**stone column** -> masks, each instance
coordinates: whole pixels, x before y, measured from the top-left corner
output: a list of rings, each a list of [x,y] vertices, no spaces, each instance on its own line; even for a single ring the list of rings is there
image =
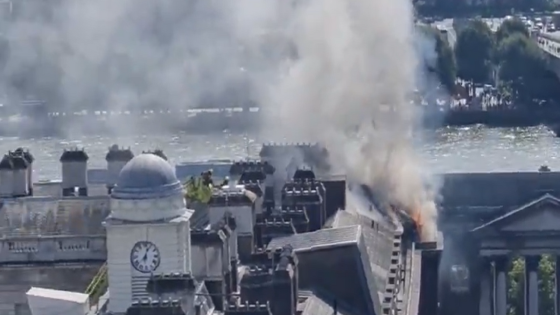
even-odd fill
[[[508,256],[501,256],[495,259],[495,272],[494,277],[495,281],[494,285],[495,291],[495,311],[494,315],[507,315],[507,276]]]
[[[525,315],[539,315],[539,308],[538,304],[539,300],[538,287],[538,265],[540,260],[540,256],[525,256],[525,285],[524,289],[525,295]]]
[[[492,315],[492,301],[493,297],[492,286],[492,267],[489,259],[484,257],[481,258],[480,273],[480,292],[479,311],[479,315]]]
[[[560,256],[556,256],[555,263],[555,315],[560,315]]]

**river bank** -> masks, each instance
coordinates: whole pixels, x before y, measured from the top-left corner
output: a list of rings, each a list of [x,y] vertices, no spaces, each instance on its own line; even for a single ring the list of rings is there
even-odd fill
[[[67,115],[40,117],[36,116],[34,118],[23,116],[0,119],[0,136],[7,137],[37,137],[52,136],[111,135],[158,134],[178,132],[187,132],[194,135],[221,133],[225,131],[237,133],[248,133],[263,128],[261,116],[258,111],[252,112],[248,111],[241,113],[200,113],[196,115],[181,113],[163,113],[116,115]],[[560,123],[560,111],[554,110],[544,110],[536,111],[505,109],[478,110],[472,109],[454,109],[442,110],[438,108],[424,111],[423,126],[430,129],[442,127],[458,127],[474,125],[485,125],[489,127],[524,127],[542,125],[552,126]]]
[[[424,116],[424,126],[431,127],[452,126],[457,127],[482,124],[491,127],[525,127],[541,125],[552,125],[560,123],[560,111],[556,110],[546,110],[532,111],[520,109],[506,109],[502,110],[452,110],[444,112],[440,111],[436,111],[426,112]]]

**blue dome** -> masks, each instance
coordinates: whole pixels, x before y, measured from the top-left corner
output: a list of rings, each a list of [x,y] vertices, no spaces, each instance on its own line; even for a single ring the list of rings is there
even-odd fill
[[[165,197],[176,194],[181,194],[183,189],[181,184],[175,175],[175,171],[169,163],[160,157],[153,154],[142,154],[133,158],[124,166],[119,175],[117,183],[112,192],[112,197],[118,199],[148,199]]]

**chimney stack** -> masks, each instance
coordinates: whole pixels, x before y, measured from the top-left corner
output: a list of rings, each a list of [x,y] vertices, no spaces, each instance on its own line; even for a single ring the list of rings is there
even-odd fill
[[[153,154],[160,157],[165,160],[168,161],[168,157],[164,154],[163,150],[159,149],[156,149],[152,151],[144,151],[141,153],[146,154]]]
[[[31,196],[33,195],[33,167],[34,157],[30,152],[29,150],[24,150],[24,149],[20,147],[15,150],[14,153],[18,155],[22,155],[27,162],[28,165],[27,170],[27,175],[28,191],[28,195]]]
[[[28,179],[28,169],[29,165],[26,159],[20,154],[14,152],[10,152],[9,155],[11,156],[13,165],[12,186],[12,197],[23,197],[29,195],[28,188],[29,190]]]
[[[298,289],[298,265],[296,256],[291,246],[285,246],[281,251],[280,257],[273,273],[273,296],[271,308],[274,315],[295,315],[297,311]]]
[[[111,194],[112,190],[116,183],[119,175],[122,169],[134,156],[134,155],[130,148],[124,149],[119,148],[116,144],[109,148],[109,150],[105,158],[107,162],[107,179],[106,186],[107,184],[108,193]]]
[[[0,162],[0,197],[12,197],[13,187],[13,173],[14,167],[12,158],[9,154],[4,156]]]
[[[87,170],[88,166],[87,163],[89,158],[84,149],[75,149],[67,150],[65,149],[60,157],[60,161],[62,165],[62,185],[61,183],[62,197],[75,196],[76,187],[78,190],[78,196],[87,196],[88,194],[87,186],[88,182],[87,177]]]

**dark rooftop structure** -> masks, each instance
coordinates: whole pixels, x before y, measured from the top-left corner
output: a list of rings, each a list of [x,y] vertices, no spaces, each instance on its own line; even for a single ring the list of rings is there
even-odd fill
[[[512,172],[510,173],[488,173],[446,174],[442,175],[443,180],[442,191],[441,190],[442,200],[441,206],[445,211],[449,210],[465,208],[472,208],[476,207],[481,209],[492,210],[523,204],[529,200],[537,198],[546,193],[558,196],[560,196],[560,172]]]
[[[167,162],[168,158],[164,153],[163,150],[159,149],[156,149],[152,151],[144,151],[141,153],[146,154],[153,154],[160,157],[165,160],[166,160]]]
[[[114,145],[109,148],[109,150],[105,156],[106,161],[122,161],[126,162],[134,158],[134,155],[130,148],[121,148],[120,149],[118,145]]]
[[[381,309],[377,295],[378,290],[373,278],[367,253],[361,251],[360,245],[363,241],[360,226],[347,226],[349,227],[327,229],[273,239],[268,246],[270,250],[291,244],[299,259],[299,289],[319,290],[335,297],[340,305],[343,305],[357,314],[381,314]]]
[[[14,168],[14,166],[12,157],[9,155],[4,155],[4,156],[0,162],[0,169],[9,170],[15,169]]]
[[[455,222],[460,219],[463,223],[461,228],[473,228],[507,213],[512,209],[523,205],[544,195],[549,194],[556,197],[560,197],[560,172],[546,171],[548,172],[519,172],[497,173],[468,173],[446,174],[442,175],[443,183],[441,191],[440,215],[439,220],[443,228],[448,222]]]
[[[22,147],[18,148],[13,152],[16,155],[21,155],[24,157],[28,164],[30,164],[34,162],[34,157],[29,150],[24,150]]]
[[[16,155],[11,152],[10,153],[11,157],[14,168],[14,169],[19,170],[24,170],[28,168],[29,164],[23,155]]]
[[[89,157],[85,151],[84,149],[75,149],[67,150],[65,149],[62,154],[60,158],[60,162],[83,162],[88,161]]]

